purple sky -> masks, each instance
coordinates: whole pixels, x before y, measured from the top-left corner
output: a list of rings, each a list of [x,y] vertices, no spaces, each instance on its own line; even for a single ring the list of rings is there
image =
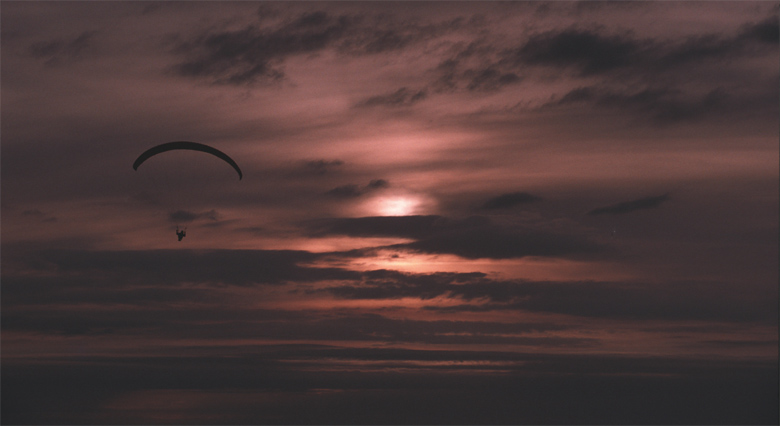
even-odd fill
[[[345,2],[2,2],[2,422],[62,424],[505,423],[778,423],[778,244],[780,40],[777,2]],[[132,170],[134,158],[153,145],[179,140],[202,142],[227,153],[242,167],[243,180],[225,162],[201,152],[164,152]],[[187,237],[177,242],[176,227],[187,227]]]

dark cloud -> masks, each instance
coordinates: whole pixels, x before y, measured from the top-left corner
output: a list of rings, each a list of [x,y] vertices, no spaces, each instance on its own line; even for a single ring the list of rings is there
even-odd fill
[[[777,15],[773,15],[763,21],[753,24],[748,24],[743,27],[740,36],[748,40],[754,40],[762,43],[771,44],[776,44],[780,43],[780,25]]]
[[[154,280],[155,271],[150,271],[148,284],[139,278],[142,274],[135,274],[137,279],[117,280],[103,276],[95,272],[76,278],[66,276],[44,277],[30,277],[10,275],[3,278],[7,285],[4,291],[6,314],[3,318],[9,320],[8,327],[46,332],[68,328],[73,329],[104,328],[111,324],[112,328],[132,328],[151,324],[158,319],[151,318],[151,312],[161,309],[169,309],[171,305],[184,303],[215,304],[226,302],[228,294],[219,290],[217,286],[203,287],[181,281],[172,281],[162,284]],[[98,306],[122,305],[122,309],[133,311],[122,314],[117,311],[109,313],[108,318],[101,318],[100,314],[87,309],[77,312],[53,311],[46,315],[40,315],[35,318],[29,318],[29,313],[18,307],[40,305],[75,306],[89,303]],[[150,314],[145,317],[135,317],[136,311],[140,308]],[[68,321],[84,324],[84,327],[76,327],[66,326]],[[190,310],[197,310],[194,306]]]
[[[370,97],[356,104],[356,107],[363,107],[386,106],[392,107],[409,106],[413,105],[423,100],[427,97],[427,92],[423,90],[416,91],[403,87],[392,93]]]
[[[180,337],[192,332],[202,336],[246,338],[251,337],[356,340],[436,341],[440,343],[508,342],[507,338],[493,335],[539,330],[555,330],[565,326],[558,323],[543,324],[485,325],[458,321],[391,320],[375,315],[356,320],[352,318],[314,317],[282,311],[248,309],[226,288],[211,284],[231,284],[235,285],[299,283],[338,280],[344,283],[307,291],[311,293],[328,293],[338,298],[378,300],[408,298],[427,300],[444,297],[462,302],[443,306],[434,303],[423,309],[441,312],[515,310],[625,320],[773,322],[778,310],[770,297],[760,294],[745,294],[741,287],[729,282],[574,282],[495,280],[482,273],[458,273],[446,272],[419,274],[387,270],[359,272],[323,267],[298,266],[318,258],[314,254],[302,252],[238,251],[177,251],[111,252],[52,250],[24,256],[24,273],[4,272],[3,303],[3,328],[65,334],[89,334],[138,330],[157,324],[158,329]],[[124,306],[118,310],[54,310],[31,317],[24,307],[29,305]],[[466,333],[474,338],[447,336]],[[203,321],[217,321],[215,325],[199,324]],[[17,260],[12,262],[14,271],[19,269]],[[224,324],[230,324],[230,331],[224,330]],[[291,314],[296,322],[288,323]],[[215,306],[232,306],[226,310]]]
[[[22,212],[22,216],[35,217],[41,217],[46,215],[41,211],[37,209],[29,209],[31,210],[26,210]]]
[[[305,224],[312,236],[345,235],[357,237],[394,237],[417,238],[432,234],[437,227],[446,226],[448,220],[440,216],[430,215],[431,216],[385,216],[354,218],[340,218],[317,220]]]
[[[777,18],[773,17],[756,24],[745,24],[740,33],[730,36],[712,33],[689,36],[680,41],[667,41],[660,39],[638,39],[630,33],[616,34],[607,34],[603,29],[583,29],[571,28],[532,35],[523,45],[512,51],[506,52],[503,61],[528,65],[540,65],[573,69],[584,75],[601,74],[629,68],[637,74],[650,76],[660,71],[670,70],[681,65],[697,63],[703,60],[733,58],[746,52],[751,42],[768,43],[778,43],[778,29]]]
[[[541,312],[549,312],[586,317],[640,320],[691,320],[769,323],[778,315],[776,308],[755,298],[740,296],[738,286],[733,283],[692,283],[680,282],[657,285],[641,283],[592,283],[530,283],[520,284],[513,289],[519,291],[514,300],[506,303],[466,304],[446,308],[430,307],[426,309],[454,312],[461,310],[479,312],[508,309]]]
[[[376,189],[386,188],[390,185],[388,181],[383,179],[373,179],[375,180],[371,180],[367,186],[367,188]]]
[[[395,237],[416,239],[414,242],[389,246],[394,249],[435,254],[454,254],[469,259],[486,258],[503,259],[530,256],[563,256],[595,253],[603,251],[603,247],[583,236],[542,230],[508,226],[494,223],[487,217],[477,216],[456,220],[440,216],[389,216],[387,217],[337,218],[311,222],[306,225],[312,236],[336,235],[345,235],[359,237]]]
[[[463,74],[468,80],[466,88],[471,91],[490,91],[497,90],[507,85],[518,83],[523,79],[514,72],[502,72],[494,67],[490,67],[479,70],[468,70]]]
[[[330,287],[323,290],[341,298],[352,299],[397,299],[409,297],[429,300],[440,297],[459,299],[468,303],[448,306],[430,305],[423,309],[444,312],[481,312],[499,310],[519,310],[601,318],[644,320],[772,321],[777,312],[776,306],[762,302],[758,296],[745,297],[735,283],[711,282],[679,282],[660,284],[633,282],[561,282],[497,281],[480,274],[437,273],[433,274],[412,274],[380,270],[364,274],[361,283]]]
[[[292,281],[301,282],[331,279],[352,279],[358,276],[356,272],[333,268],[316,268],[298,265],[316,259],[318,255],[304,251],[282,250],[216,250],[200,251],[192,250],[108,251],[65,250],[49,250],[30,253],[28,258],[20,260],[26,267],[39,271],[55,270],[65,274],[82,274],[86,277],[95,276],[110,276],[119,283],[140,282],[163,285],[185,282],[196,283],[244,285],[263,284],[281,284]]]
[[[442,60],[433,71],[435,79],[430,85],[434,92],[448,92],[458,90],[467,90],[473,92],[486,92],[495,91],[509,85],[520,83],[523,79],[520,74],[521,70],[509,61],[501,57],[493,43],[485,39],[477,39],[467,44],[458,46],[452,55]]]
[[[526,64],[576,68],[584,75],[595,74],[630,65],[635,61],[635,57],[645,48],[643,43],[626,35],[606,35],[596,31],[571,29],[560,31],[554,31],[533,35],[519,48],[515,52],[516,60]]]
[[[422,24],[398,21],[387,15],[372,16],[342,14],[337,16],[324,11],[316,11],[302,14],[277,26],[261,26],[261,21],[240,30],[219,30],[206,32],[189,39],[181,39],[172,51],[186,58],[173,69],[177,74],[190,77],[205,78],[217,84],[243,85],[263,81],[273,81],[284,78],[283,62],[286,58],[296,55],[317,53],[330,48],[349,55],[378,54],[398,50],[456,29],[463,25],[463,20],[458,18],[440,23]],[[409,95],[413,102],[424,96],[424,91]]]
[[[371,181],[366,186],[362,187],[355,184],[342,185],[332,189],[327,192],[328,195],[338,198],[355,198],[376,190],[385,188],[389,186],[389,182],[383,179],[376,179]]]
[[[500,195],[490,199],[483,204],[481,208],[490,210],[499,209],[507,209],[520,204],[525,204],[542,200],[541,198],[525,192],[514,192]]]
[[[77,59],[94,46],[95,35],[99,34],[95,31],[86,31],[73,38],[65,38],[44,42],[38,42],[31,45],[28,50],[29,54],[36,58],[43,59],[47,65],[54,66],[66,61]]]
[[[624,214],[633,212],[638,210],[655,208],[664,202],[670,199],[669,193],[661,195],[649,197],[621,203],[595,209],[588,212],[587,215],[614,214]]]
[[[737,53],[738,49],[742,47],[741,39],[726,39],[718,35],[710,34],[694,36],[688,38],[684,41],[672,47],[667,51],[659,51],[658,58],[658,62],[654,65],[662,67],[672,67],[689,64],[693,64],[703,60],[721,58]]]
[[[327,192],[327,194],[338,198],[351,198],[358,197],[363,194],[362,190],[358,185],[352,184],[344,185],[332,189]]]
[[[42,222],[56,222],[57,218],[53,216],[47,214],[38,209],[31,209],[22,211],[22,216],[30,218],[36,219]]]
[[[317,174],[324,174],[330,171],[332,168],[337,167],[344,165],[344,162],[341,160],[327,160],[322,159],[318,160],[307,161],[305,164],[306,169],[311,171]]]
[[[192,39],[179,42],[173,51],[187,58],[174,68],[179,75],[192,77],[209,78],[213,83],[239,85],[250,84],[260,80],[277,80],[285,76],[280,63],[290,55],[313,53],[321,50],[342,37],[354,23],[348,16],[332,17],[322,12],[313,12],[301,15],[295,20],[277,28],[259,28],[251,25],[240,30],[215,31],[202,34]]]
[[[646,88],[640,91],[632,92],[615,91],[605,87],[597,87],[591,86],[574,89],[567,93],[559,99],[546,104],[541,108],[558,107],[576,105],[587,105],[619,111],[628,111],[647,118],[659,124],[667,124],[698,119],[717,112],[724,112],[728,95],[722,88],[716,88],[703,95],[697,96],[668,88]]]
[[[12,308],[3,311],[2,318],[4,331],[29,332],[56,335],[135,335],[141,333],[162,338],[261,339],[285,340],[393,342],[430,342],[440,344],[509,344],[552,347],[567,346],[594,346],[599,343],[596,339],[540,336],[536,333],[567,330],[570,326],[540,322],[524,322],[508,323],[476,321],[424,320],[394,319],[375,314],[343,313],[336,315],[323,315],[315,312],[275,310],[248,308],[238,300],[215,289],[182,288],[178,289],[115,288],[99,291],[94,296],[89,290],[71,291],[69,302],[61,304],[53,301],[39,302],[29,297],[34,306],[18,306],[22,299],[15,298],[11,303]],[[30,318],[37,305],[50,304],[65,307],[69,305],[98,304],[112,309],[53,310]],[[233,309],[224,309],[226,304],[233,304]]]
[[[412,274],[389,270],[376,270],[363,273],[362,282],[341,286],[334,286],[321,290],[341,298],[352,299],[395,299],[410,297],[428,300],[449,294],[458,287],[453,286],[468,283],[489,283],[484,274],[480,273],[454,273]]]
[[[469,226],[462,228],[457,227],[423,238],[411,243],[395,245],[394,248],[432,254],[453,254],[464,258],[473,259],[485,258],[500,259],[519,258],[529,256],[563,257],[601,252],[604,248],[582,236],[560,234],[542,231],[508,229],[504,227],[490,224],[482,226]]]
[[[363,28],[359,36],[347,40],[342,47],[342,49],[371,54],[377,54],[402,49],[408,46],[417,40],[421,34],[417,31],[408,28],[404,29],[400,28],[372,29]]]
[[[723,348],[739,348],[762,347],[777,347],[777,341],[767,340],[759,340],[749,339],[747,340],[711,340],[702,342],[703,344]]]
[[[377,54],[401,50],[452,32],[458,31],[474,23],[461,17],[456,17],[448,20],[423,22],[415,19],[399,19],[392,14],[380,13],[374,16],[364,16],[357,18],[361,25],[356,25],[353,32],[343,40],[339,47],[340,51],[352,54]]]
[[[183,210],[179,210],[170,212],[168,218],[170,222],[175,223],[190,223],[196,220],[201,219],[207,219],[213,221],[219,220],[219,214],[216,210],[212,210],[200,213]]]
[[[729,98],[728,92],[720,88],[716,88],[701,96],[687,100],[677,100],[661,101],[654,105],[648,105],[643,108],[650,111],[654,120],[661,123],[672,123],[689,120],[695,120],[720,111],[722,106],[726,105]]]

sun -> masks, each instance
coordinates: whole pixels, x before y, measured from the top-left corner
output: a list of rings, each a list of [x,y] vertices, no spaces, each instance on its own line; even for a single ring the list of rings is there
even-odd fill
[[[419,199],[407,196],[395,196],[393,197],[380,198],[376,202],[375,208],[378,213],[383,216],[404,216],[414,214],[421,203]]]

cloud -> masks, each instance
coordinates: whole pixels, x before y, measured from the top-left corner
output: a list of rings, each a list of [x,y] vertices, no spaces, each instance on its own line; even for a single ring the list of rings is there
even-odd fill
[[[587,105],[619,111],[630,111],[637,115],[643,115],[658,123],[671,123],[694,120],[716,112],[723,112],[729,95],[721,88],[714,89],[705,94],[698,96],[667,88],[646,88],[642,90],[633,92],[616,91],[605,87],[588,86],[573,89],[559,99],[549,102],[541,107],[543,109],[553,107],[564,107],[574,105]]]
[[[778,26],[776,17],[772,17],[764,21],[744,25],[739,33],[729,36],[718,33],[706,33],[689,36],[679,41],[668,41],[657,38],[638,39],[630,33],[610,34],[599,28],[589,29],[570,28],[531,35],[520,47],[506,52],[503,61],[517,64],[550,66],[565,69],[573,69],[586,76],[609,73],[623,69],[629,69],[639,75],[651,76],[660,71],[666,71],[682,65],[697,63],[703,60],[736,57],[747,52],[751,43],[769,44],[777,42]]]
[[[598,253],[605,248],[583,236],[557,232],[496,224],[485,216],[474,216],[459,220],[433,215],[431,216],[367,217],[359,218],[337,218],[311,222],[306,225],[312,236],[337,235],[345,235],[357,237],[388,237],[411,238],[413,242],[388,246],[393,249],[434,254],[452,254],[471,259],[484,258],[503,259],[530,256],[562,256]]]
[[[667,194],[649,197],[621,203],[595,209],[588,212],[587,215],[614,214],[624,214],[633,212],[639,210],[656,208],[657,207],[664,202],[670,199],[668,192]]]
[[[297,19],[278,28],[261,28],[251,25],[239,30],[216,31],[203,33],[189,40],[180,41],[172,52],[185,56],[184,60],[176,65],[175,70],[179,75],[191,77],[206,78],[217,84],[243,85],[254,83],[261,80],[268,81],[279,80],[285,76],[280,63],[290,55],[313,53],[322,50],[344,36],[345,33],[355,22],[346,16],[332,17],[322,11],[300,14]]]
[[[504,57],[506,53],[497,53],[499,43],[484,37],[473,40],[467,44],[456,45],[452,54],[442,59],[432,71],[435,78],[429,85],[435,93],[462,90],[466,90],[470,92],[491,92],[499,90],[506,86],[522,82],[521,69]]]
[[[85,277],[113,277],[117,283],[145,283],[149,285],[172,285],[182,282],[247,286],[258,284],[273,284],[278,285],[293,281],[302,282],[336,279],[352,279],[358,276],[356,272],[335,268],[318,268],[300,265],[315,260],[319,255],[303,251],[285,250],[157,250],[123,251],[55,250],[45,250],[32,253],[21,261],[29,269],[42,272],[53,269],[65,274],[81,274]]]
[[[453,254],[464,258],[473,259],[487,258],[498,259],[520,258],[529,256],[566,257],[572,255],[597,253],[603,251],[603,247],[581,236],[560,234],[544,231],[522,230],[514,229],[488,224],[489,225],[460,228],[456,227],[407,244],[399,244],[391,247],[395,248],[431,254]]]
[[[345,235],[356,237],[390,237],[419,238],[433,233],[438,226],[446,226],[448,220],[440,216],[431,215],[427,216],[384,216],[353,218],[339,218],[316,220],[304,224],[312,236]]]
[[[375,180],[371,180],[367,186],[367,188],[376,189],[386,188],[390,185],[388,181],[383,179],[373,179]]]
[[[464,73],[464,76],[470,79],[466,87],[469,91],[490,91],[497,90],[507,85],[518,83],[523,79],[515,73],[511,72],[502,72],[493,67],[489,67],[479,70],[469,70]]]
[[[525,192],[515,192],[500,195],[490,199],[482,205],[482,209],[492,210],[499,209],[507,209],[520,204],[524,204],[539,201],[541,200],[541,198]]]
[[[306,161],[305,165],[306,169],[321,175],[327,173],[335,167],[339,167],[345,164],[342,160],[327,160],[321,159],[319,160]]]
[[[57,222],[57,217],[53,216],[47,214],[38,209],[30,209],[22,211],[21,215],[24,217],[33,218],[45,223],[48,222],[48,223]]]
[[[780,44],[780,23],[778,23],[778,16],[775,14],[762,21],[757,23],[744,25],[740,33],[740,37],[750,41],[756,41],[772,45]]]
[[[391,93],[381,95],[373,96],[359,102],[354,106],[359,107],[370,107],[381,106],[392,107],[411,106],[423,100],[427,97],[427,93],[425,89],[417,91],[411,90],[406,87],[402,87],[396,91]]]
[[[389,182],[383,179],[376,179],[371,181],[366,186],[362,187],[355,184],[342,185],[332,189],[327,192],[328,195],[338,198],[355,198],[376,190],[385,188],[389,186]]]
[[[454,305],[429,304],[422,309],[439,312],[481,312],[511,310],[552,313],[584,317],[641,320],[690,320],[746,322],[754,321],[765,322],[775,317],[777,310],[771,303],[761,302],[761,296],[744,296],[737,285],[727,282],[671,282],[662,284],[639,282],[571,282],[504,280],[495,280],[478,273],[466,274],[450,273],[414,274],[383,270],[366,272],[359,283],[328,287],[322,290],[340,298],[378,300],[408,298],[427,300],[444,297],[465,302]]]
[[[46,65],[51,66],[59,65],[64,62],[77,59],[81,57],[94,46],[95,36],[99,33],[96,31],[86,31],[73,38],[59,38],[51,41],[34,43],[28,47],[28,52],[31,56],[44,60]]]
[[[219,220],[219,215],[216,210],[212,209],[213,210],[198,213],[184,210],[179,210],[170,212],[168,218],[170,222],[175,223],[190,223],[202,218],[208,219],[212,221],[216,221]]]
[[[644,48],[643,43],[626,35],[607,35],[590,30],[567,29],[562,31],[554,31],[533,35],[519,48],[514,52],[517,61],[531,65],[546,65],[566,68],[571,67],[576,68],[584,75],[601,73],[630,65],[634,62],[635,58]]]
[[[285,77],[283,62],[292,55],[313,54],[329,49],[351,55],[373,55],[399,50],[457,29],[463,24],[463,20],[457,18],[439,23],[421,24],[397,21],[387,14],[374,16],[349,14],[334,15],[324,11],[315,11],[301,14],[276,26],[258,21],[239,30],[216,30],[208,31],[187,39],[180,39],[172,51],[185,58],[173,68],[178,75],[189,77],[204,78],[216,84],[241,85],[280,80]]]
[[[457,17],[441,21],[435,21],[421,22],[417,19],[399,19],[394,14],[380,13],[373,16],[354,16],[355,21],[359,22],[339,46],[339,50],[354,55],[373,55],[406,49],[429,40],[433,40],[450,33],[456,33],[473,23],[461,17]]]
[[[480,91],[493,91],[521,82],[534,75],[533,67],[543,67],[567,71],[579,76],[608,78],[601,82],[605,107],[612,100],[612,104],[641,102],[643,97],[649,101],[653,96],[662,96],[657,107],[645,102],[645,106],[658,121],[669,122],[701,115],[724,90],[719,87],[727,81],[709,82],[711,88],[705,94],[680,96],[694,69],[699,73],[705,61],[735,60],[745,55],[770,54],[768,49],[760,50],[774,40],[777,29],[776,16],[764,21],[746,24],[736,34],[710,33],[695,34],[676,40],[666,40],[659,36],[640,38],[630,31],[611,32],[601,26],[589,28],[571,27],[533,33],[513,46],[502,48],[502,43],[487,36],[453,48],[454,52],[439,62],[433,73],[437,77],[428,85],[434,93],[457,90]],[[645,85],[646,89],[626,89]]]
[[[351,198],[358,197],[363,194],[362,190],[358,185],[352,184],[344,185],[332,189],[327,192],[328,195],[339,198]]]

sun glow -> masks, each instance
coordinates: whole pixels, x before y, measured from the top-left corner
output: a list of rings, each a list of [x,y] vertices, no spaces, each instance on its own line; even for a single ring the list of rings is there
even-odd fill
[[[382,198],[377,201],[375,208],[383,216],[404,216],[414,214],[417,210],[421,203],[419,199],[406,196],[398,196],[394,197]]]

